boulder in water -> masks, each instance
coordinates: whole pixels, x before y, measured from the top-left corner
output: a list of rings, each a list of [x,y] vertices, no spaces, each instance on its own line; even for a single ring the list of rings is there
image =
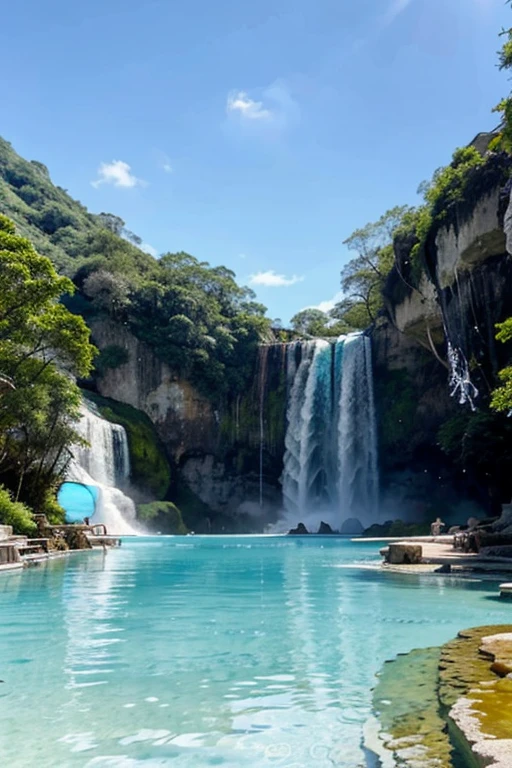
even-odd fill
[[[304,535],[309,534],[309,532],[306,527],[303,523],[299,523],[297,527],[298,528],[292,529],[288,532],[288,535]]]
[[[318,531],[318,534],[323,535],[333,534],[335,533],[329,524],[323,521],[321,521]]]
[[[364,528],[359,519],[355,518],[347,518],[343,523],[341,527],[341,534],[352,535],[358,535],[363,533]]]
[[[399,565],[409,565],[420,564],[422,561],[422,545],[390,543],[386,557],[386,562],[390,564]]]

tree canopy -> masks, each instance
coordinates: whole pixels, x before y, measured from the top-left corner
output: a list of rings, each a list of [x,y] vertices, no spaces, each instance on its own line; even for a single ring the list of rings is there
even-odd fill
[[[71,279],[80,292],[64,299],[65,307],[87,318],[108,317],[126,326],[140,339],[148,344],[178,374],[188,378],[213,399],[245,388],[252,373],[258,342],[271,339],[271,320],[265,317],[266,308],[256,302],[252,291],[237,284],[234,273],[222,266],[215,267],[184,252],[167,253],[157,260],[140,249],[141,239],[126,229],[123,219],[109,213],[91,214],[63,190],[52,184],[47,170],[42,164],[28,162],[19,157],[7,142],[0,140],[0,202],[16,222],[21,234],[29,236],[40,252],[50,257],[60,273]],[[60,292],[69,291],[69,281],[60,283]]]
[[[493,393],[491,404],[492,408],[498,411],[512,411],[512,365],[506,367],[499,372],[499,377],[502,383]],[[510,318],[497,326],[498,330],[496,338],[503,343],[512,342],[512,318]]]
[[[383,304],[382,291],[385,280],[394,264],[393,237],[395,232],[411,209],[406,206],[397,206],[384,213],[377,222],[369,223],[363,227],[354,231],[344,242],[348,249],[355,252],[356,256],[347,263],[341,272],[341,285],[344,296],[329,313],[331,319],[337,322],[342,331],[358,329],[363,329],[375,322],[377,315]]]
[[[72,378],[88,376],[91,370],[95,350],[89,341],[89,331],[82,317],[71,314],[58,300],[64,292],[73,293],[74,287],[69,279],[59,276],[48,258],[38,255],[29,241],[16,234],[14,224],[6,217],[0,214],[0,373],[12,383],[0,393],[0,481],[12,490],[16,500],[21,499],[42,510],[48,502],[48,495],[68,462],[70,445],[81,440],[73,427],[79,417],[80,393]]]

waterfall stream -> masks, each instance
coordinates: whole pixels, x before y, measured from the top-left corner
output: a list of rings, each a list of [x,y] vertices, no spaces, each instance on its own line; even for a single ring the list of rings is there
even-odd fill
[[[356,517],[365,526],[378,520],[378,462],[371,347],[371,339],[363,334],[351,334],[333,343],[321,339],[288,344],[287,357],[288,390],[284,466],[282,481],[284,506],[289,520],[309,522],[311,526],[325,519],[338,529],[343,520]]]
[[[98,488],[99,493],[95,511],[90,520],[91,524],[105,524],[108,534],[117,535],[135,535],[135,503],[118,486],[126,485],[130,475],[130,465],[128,441],[124,427],[106,421],[83,404],[81,411],[82,417],[77,428],[82,437],[89,443],[88,447],[79,446],[75,452],[75,458],[68,467],[67,480]]]

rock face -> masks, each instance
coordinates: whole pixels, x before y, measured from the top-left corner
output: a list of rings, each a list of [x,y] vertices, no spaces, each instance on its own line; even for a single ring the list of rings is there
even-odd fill
[[[375,395],[377,405],[381,480],[381,517],[419,523],[463,504],[465,517],[490,512],[512,492],[512,478],[493,489],[471,476],[462,477],[440,448],[439,427],[464,413],[449,391],[448,341],[467,366],[471,381],[481,394],[477,402],[485,404],[498,372],[507,362],[511,347],[495,341],[495,326],[512,312],[512,205],[509,188],[502,187],[511,159],[493,154],[475,178],[475,184],[464,202],[451,205],[429,233],[418,260],[413,265],[412,250],[417,243],[408,235],[395,243],[396,265],[389,275],[385,290],[385,311],[379,316],[372,335]],[[233,403],[213,403],[190,383],[175,375],[170,363],[160,361],[154,351],[138,340],[123,326],[97,319],[92,321],[93,339],[102,350],[118,345],[127,351],[128,361],[116,368],[105,370],[97,385],[101,394],[137,407],[150,416],[181,478],[197,497],[216,512],[233,516],[245,504],[245,514],[267,522],[269,508],[279,506],[287,390],[284,345],[266,346],[254,373],[254,388],[239,395]],[[259,407],[263,396],[265,419],[260,419]]]
[[[470,271],[476,266],[496,255],[503,255],[506,251],[506,237],[500,215],[501,185],[497,185],[478,200],[470,215],[461,219],[460,215],[447,227],[440,229],[435,240],[437,255],[435,266],[436,282],[441,290],[451,287],[462,272]]]
[[[422,549],[421,545],[407,544],[390,543],[386,555],[386,562],[391,565],[409,565],[420,564],[422,561]]]
[[[334,532],[331,526],[327,523],[323,521],[321,521],[318,531],[319,536],[320,535],[329,535],[334,534]]]
[[[439,690],[441,704],[449,708],[449,717],[454,728],[453,733],[457,742],[470,748],[476,765],[497,768],[509,768],[512,751],[512,680],[508,675],[512,670],[512,627],[508,626],[479,628],[462,632],[456,640],[443,647],[440,665],[440,685]]]
[[[94,343],[102,350],[114,346],[123,348],[127,354],[127,362],[115,368],[107,369],[98,381],[98,391],[103,396],[126,403],[146,413],[154,424],[181,481],[212,513],[226,517],[222,525],[231,530],[239,530],[239,520],[229,524],[229,518],[243,517],[243,530],[262,531],[266,524],[275,521],[276,512],[281,502],[279,479],[284,448],[284,434],[280,433],[279,415],[265,412],[264,452],[260,454],[260,431],[257,387],[232,404],[221,402],[216,406],[189,382],[182,379],[145,344],[141,342],[126,328],[109,320],[91,321]],[[268,396],[268,408],[281,412],[284,425],[285,410],[274,393]],[[278,382],[269,382],[277,389]]]
[[[171,455],[178,461],[185,452],[199,451],[204,452],[213,451],[218,439],[218,419],[210,402],[196,391],[189,383],[176,377],[168,365],[159,360],[149,347],[135,338],[128,330],[111,321],[100,320],[91,322],[93,340],[101,350],[113,345],[122,347],[128,353],[128,362],[114,369],[107,370],[99,380],[98,389],[103,396],[119,400],[143,411],[152,419]]]
[[[297,527],[295,529],[291,529],[288,533],[288,535],[306,535],[310,534],[306,527],[303,523],[299,523]]]
[[[445,211],[443,219],[434,224],[414,269],[412,251],[416,241],[404,238],[395,242],[396,264],[388,277],[385,289],[385,313],[379,320],[373,335],[375,362],[375,388],[379,417],[379,440],[382,469],[381,478],[384,513],[406,520],[428,518],[436,509],[455,509],[458,500],[473,504],[470,514],[494,513],[498,505],[512,493],[512,484],[504,475],[494,481],[491,489],[481,477],[461,477],[439,448],[438,429],[452,419],[466,417],[470,406],[459,406],[458,397],[450,397],[449,384],[450,371],[447,341],[458,355],[478,392],[476,404],[485,407],[491,389],[498,384],[497,372],[507,364],[512,348],[495,340],[496,326],[512,313],[512,206],[509,187],[504,180],[510,171],[510,159],[499,155],[490,156],[474,177],[474,188],[469,191],[464,202],[453,204]]]

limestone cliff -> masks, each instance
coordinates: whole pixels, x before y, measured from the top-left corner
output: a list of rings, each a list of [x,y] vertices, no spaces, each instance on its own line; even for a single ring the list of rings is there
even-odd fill
[[[512,314],[512,204],[510,200],[510,185],[503,181],[510,172],[510,159],[491,155],[475,176],[474,188],[465,202],[451,205],[442,219],[433,225],[414,264],[414,239],[398,238],[395,242],[395,264],[385,286],[385,310],[375,328],[376,372],[385,491],[397,499],[397,484],[402,487],[398,497],[408,496],[423,507],[429,501],[435,505],[467,493],[485,507],[497,496],[504,502],[512,489],[503,477],[495,481],[500,488],[482,488],[481,478],[459,476],[446,456],[439,449],[438,429],[448,421],[471,413],[469,404],[459,404],[461,390],[449,397],[449,379],[454,373],[454,359],[476,391],[475,407],[485,411],[499,369],[506,364],[511,351],[495,340],[496,324]]]
[[[454,373],[454,359],[477,392],[477,418],[483,423],[490,392],[497,382],[496,372],[505,365],[511,351],[495,340],[495,325],[512,314],[512,211],[509,178],[512,161],[501,155],[491,155],[472,177],[472,185],[463,203],[451,204],[435,222],[418,252],[416,237],[403,235],[394,241],[395,263],[384,289],[385,308],[372,330],[376,399],[378,411],[382,498],[390,518],[416,519],[455,510],[461,501],[468,513],[489,512],[512,492],[511,472],[485,465],[480,473],[464,472],[456,455],[449,457],[440,444],[440,429],[458,419],[472,419],[470,404],[459,404],[460,390],[451,398],[449,382]],[[100,394],[126,403],[146,413],[153,422],[175,468],[175,478],[204,505],[201,516],[212,514],[232,529],[251,529],[251,516],[257,516],[260,528],[279,504],[284,445],[286,382],[284,345],[262,346],[254,365],[253,383],[247,391],[212,401],[173,371],[172,361],[164,361],[124,326],[96,316],[90,321],[94,340],[102,351],[121,346],[125,354],[122,364],[104,369],[96,384]],[[454,439],[454,453],[468,451]],[[493,464],[493,453],[489,450],[488,463]],[[502,425],[504,442],[509,439]],[[479,441],[485,454],[485,441]]]
[[[268,391],[259,392],[258,360],[255,360],[254,384],[249,392],[242,393],[232,401],[225,398],[214,403],[203,395],[189,382],[177,376],[170,365],[160,359],[154,351],[138,339],[125,327],[106,318],[90,320],[94,343],[103,351],[119,346],[124,350],[126,362],[103,370],[95,385],[101,395],[130,405],[146,413],[153,422],[175,468],[174,496],[188,505],[195,503],[189,492],[201,502],[197,517],[217,519],[221,528],[249,530],[255,527],[250,518],[257,514],[260,528],[278,506],[280,466],[283,453],[283,433],[285,406],[280,393],[280,382],[264,375]],[[262,397],[265,450],[260,457],[260,401]]]

